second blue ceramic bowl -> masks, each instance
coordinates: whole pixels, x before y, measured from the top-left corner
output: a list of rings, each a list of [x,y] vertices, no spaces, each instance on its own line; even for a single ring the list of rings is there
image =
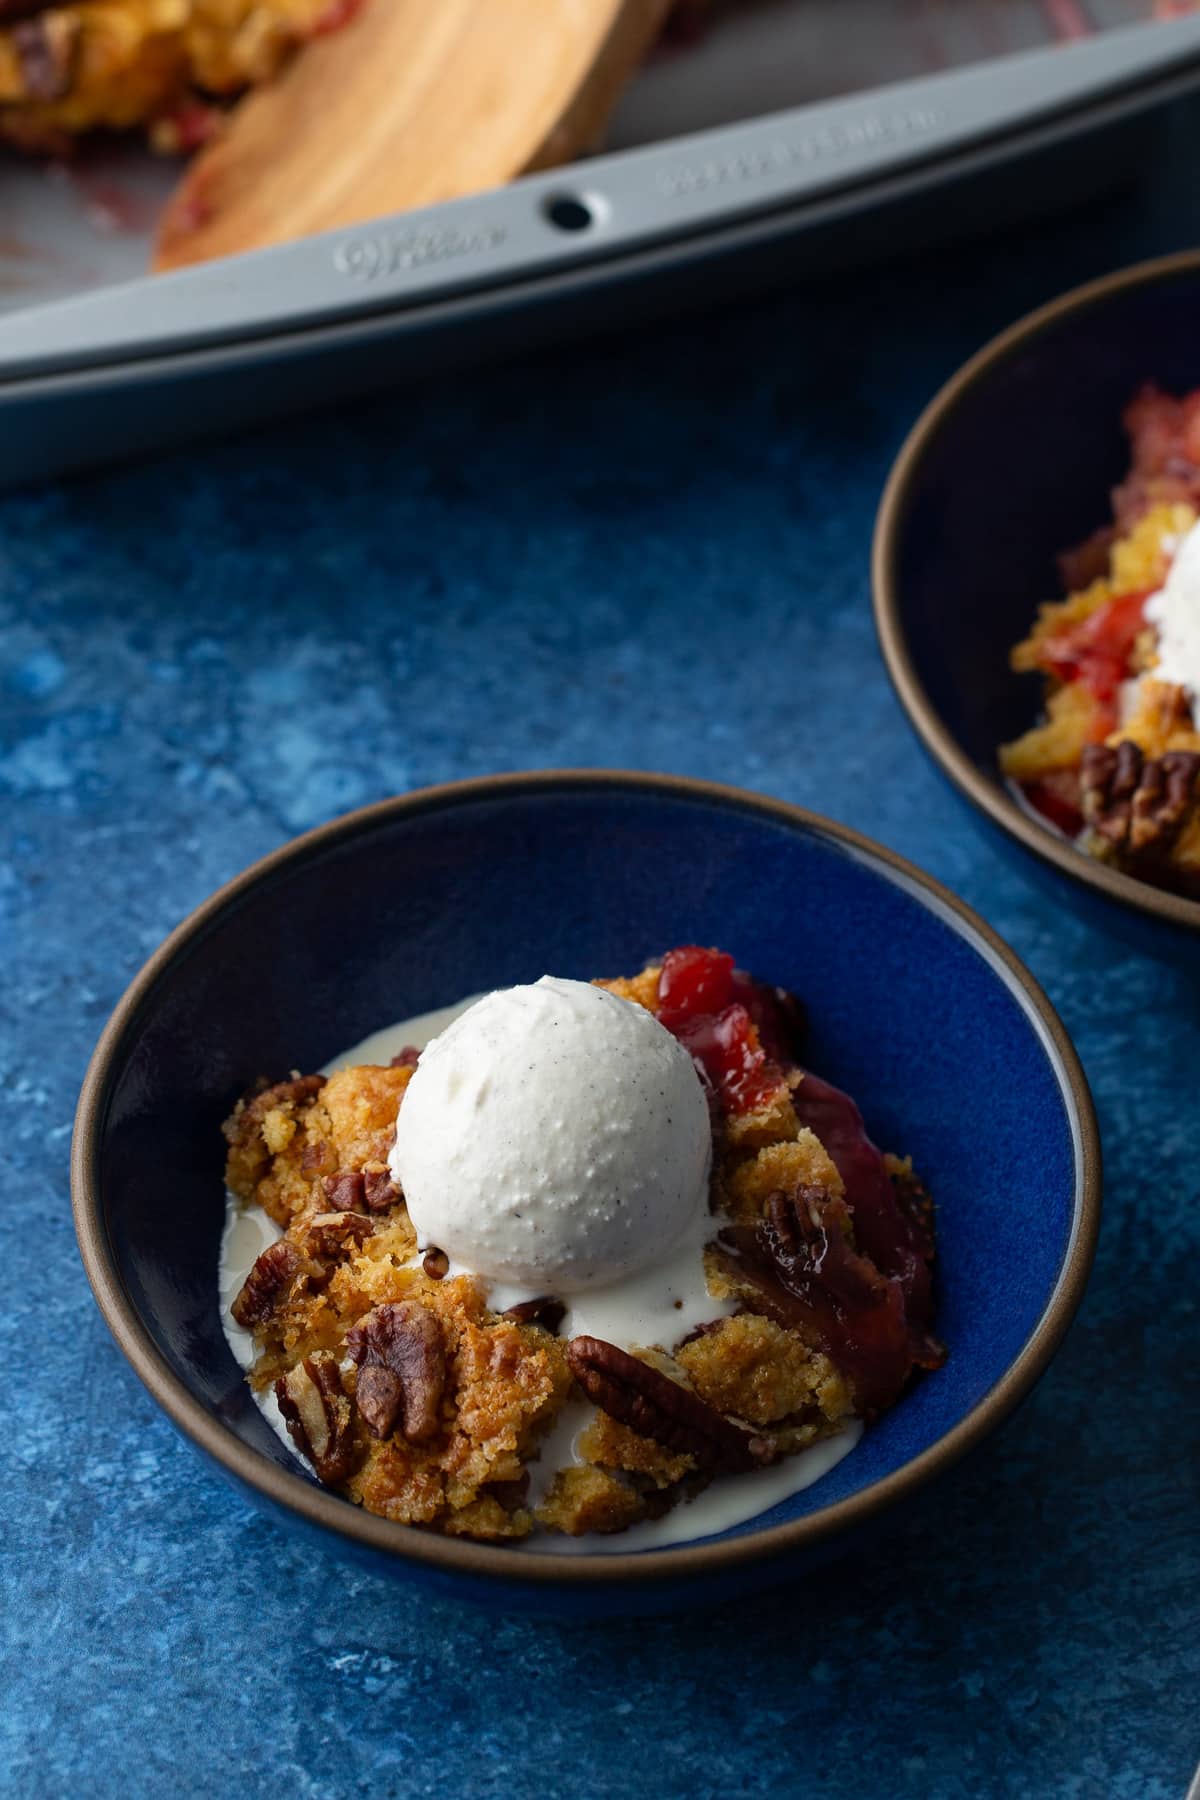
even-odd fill
[[[81,1097],[73,1153],[73,1194],[81,1249],[98,1302],[128,1359],[173,1420],[226,1472],[281,1519],[391,1570],[501,1605],[593,1615],[708,1603],[799,1571],[944,1469],[1004,1418],[1046,1367],[1079,1301],[1092,1257],[1099,1214],[1099,1150],[1087,1085],[1060,1023],[1030,976],[981,921],[912,867],[841,828],[791,807],[711,785],[640,775],[570,773],[499,778],[408,795],[334,822],[265,859],[202,906],[157,952],[121,1002],[98,1047]],[[228,1350],[217,1311],[217,1263],[224,1208],[220,1122],[254,1075],[317,1067],[376,1027],[493,986],[529,981],[548,971],[579,977],[636,970],[665,947],[695,941],[723,945],[756,975],[800,993],[811,1013],[811,1066],[857,1096],[877,1142],[912,1154],[939,1203],[939,1331],[950,1348],[945,1368],[917,1383],[847,1458],[814,1487],[717,1539],[641,1554],[547,1556],[433,1536],[368,1515],[310,1481],[263,1421]]]
[[[1109,492],[1126,472],[1130,453],[1120,420],[1133,393],[1148,379],[1178,394],[1200,387],[1200,252],[1190,252],[1120,272],[1075,290],[1020,321],[977,354],[933,399],[900,451],[881,503],[872,558],[876,619],[883,655],[902,704],[932,758],[976,810],[1019,849],[1027,872],[1043,875],[1058,898],[1151,952],[1200,964],[1200,901],[1166,893],[1090,858],[1021,807],[1002,783],[996,750],[1032,725],[1042,703],[1040,678],[1010,672],[1009,651],[1028,632],[1039,602],[1061,595],[1056,556],[1110,521]]]

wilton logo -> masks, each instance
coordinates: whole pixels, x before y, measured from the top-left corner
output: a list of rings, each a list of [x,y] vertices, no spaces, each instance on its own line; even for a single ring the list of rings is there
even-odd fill
[[[333,266],[339,274],[365,281],[473,253],[490,251],[503,242],[507,234],[503,226],[482,225],[366,235],[340,242],[333,253]]]
[[[921,108],[887,115],[867,115],[858,120],[792,139],[778,139],[760,149],[658,172],[657,184],[661,192],[670,197],[693,193],[732,183],[755,180],[781,170],[838,158],[869,147],[901,141],[924,134],[940,124],[942,115],[931,109]]]

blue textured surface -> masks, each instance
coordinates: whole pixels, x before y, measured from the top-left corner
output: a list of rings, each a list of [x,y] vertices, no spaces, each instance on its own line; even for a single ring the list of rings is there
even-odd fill
[[[1038,894],[969,823],[908,735],[880,668],[869,619],[865,552],[878,488],[905,426],[941,376],[1004,320],[1078,277],[1195,237],[1200,205],[1185,137],[1170,179],[1061,223],[627,340],[586,348],[245,442],[0,502],[3,1109],[7,1194],[0,1218],[7,1418],[0,1593],[5,1671],[0,1780],[13,1793],[540,1796],[794,1794],[1179,1800],[1197,1752],[1196,1319],[1198,997],[1181,974],[1126,953]],[[553,763],[621,763],[731,779],[818,806],[905,850],[977,905],[1031,963],[1074,1032],[1098,1100],[1109,1168],[1100,1262],[1081,1316],[1050,1376],[1014,1425],[878,1546],[802,1585],[707,1619],[580,1629],[481,1616],[339,1565],[245,1507],[167,1426],[107,1338],[78,1267],[67,1208],[66,1152],[75,1093],[90,1046],[121,987],[167,930],[221,880],[294,831],[362,800],[442,777]]]

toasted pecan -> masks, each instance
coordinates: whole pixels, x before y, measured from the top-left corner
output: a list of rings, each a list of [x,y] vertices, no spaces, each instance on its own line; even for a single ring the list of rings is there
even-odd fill
[[[440,1410],[446,1375],[445,1349],[440,1321],[432,1311],[412,1301],[379,1305],[347,1335],[346,1348],[359,1369],[356,1394],[357,1407],[370,1434],[382,1440],[398,1429],[411,1443],[425,1442],[436,1434],[440,1425]]]
[[[1094,744],[1084,747],[1081,765],[1081,800],[1085,821],[1098,836],[1131,859],[1166,853],[1179,830],[1194,798],[1200,773],[1200,753],[1178,750],[1148,759],[1137,744],[1126,739],[1114,747]]]
[[[262,1252],[253,1265],[241,1289],[231,1304],[230,1311],[237,1324],[247,1330],[254,1330],[267,1322],[292,1286],[302,1267],[304,1259],[299,1249],[287,1239],[280,1239]]]
[[[386,1211],[400,1199],[400,1192],[386,1168],[365,1170],[343,1169],[323,1178],[322,1185],[327,1200],[331,1207],[341,1210],[376,1212]]]
[[[343,1481],[352,1471],[355,1459],[352,1407],[344,1391],[337,1359],[328,1351],[318,1351],[303,1359],[275,1383],[275,1396],[291,1437],[324,1483]]]
[[[362,1172],[357,1170],[344,1169],[322,1178],[322,1187],[330,1209],[338,1211],[362,1212],[366,1210],[365,1184]]]
[[[303,1229],[304,1249],[308,1255],[319,1260],[330,1260],[338,1257],[350,1246],[359,1246],[374,1233],[374,1221],[365,1214],[348,1209],[317,1214],[308,1219]]]
[[[370,1212],[382,1212],[387,1210],[401,1198],[400,1191],[387,1169],[366,1169],[363,1176],[364,1188],[364,1203]]]
[[[749,1471],[771,1460],[774,1451],[766,1440],[742,1431],[684,1386],[616,1346],[591,1336],[578,1336],[567,1345],[568,1362],[577,1382],[592,1402],[621,1423],[676,1453],[691,1455],[699,1468],[708,1473]]]

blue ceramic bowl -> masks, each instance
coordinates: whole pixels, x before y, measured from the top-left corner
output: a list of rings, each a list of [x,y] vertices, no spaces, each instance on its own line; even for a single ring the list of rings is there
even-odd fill
[[[101,1309],[132,1364],[173,1420],[231,1477],[282,1518],[387,1568],[497,1605],[595,1615],[704,1603],[793,1574],[941,1471],[1000,1422],[1044,1370],[1079,1302],[1093,1253],[1099,1213],[1100,1155],[1087,1085],[1063,1028],[1030,976],[982,922],[911,866],[844,829],[788,806],[704,783],[611,772],[500,777],[412,794],[337,820],[267,858],[222,890],[172,935],[129,989],[99,1043],[81,1096],[73,1152],[73,1195],[82,1254]],[[367,1515],[309,1480],[260,1418],[224,1340],[216,1298],[223,1206],[221,1120],[255,1074],[318,1066],[380,1024],[550,970],[570,976],[637,970],[649,955],[682,941],[719,942],[757,975],[802,994],[811,1014],[811,1065],[856,1096],[879,1143],[912,1152],[939,1202],[939,1328],[951,1351],[945,1368],[924,1380],[821,1482],[758,1519],[704,1543],[637,1554],[551,1557],[441,1538]]]
[[[1118,273],[1080,288],[1025,318],[977,354],[933,399],[900,452],[881,503],[872,558],[876,618],[883,654],[901,702],[927,750],[962,795],[1019,850],[1027,873],[1041,873],[1059,898],[1149,951],[1200,963],[1200,902],[1168,894],[1098,863],[1021,808],[1004,787],[996,748],[1028,728],[1042,706],[1041,679],[1011,673],[1008,652],[1027,632],[1039,602],[1061,593],[1055,557],[1109,520],[1109,493],[1129,465],[1121,414],[1134,391],[1149,378],[1176,392],[1200,386],[1200,252],[1190,252]]]

